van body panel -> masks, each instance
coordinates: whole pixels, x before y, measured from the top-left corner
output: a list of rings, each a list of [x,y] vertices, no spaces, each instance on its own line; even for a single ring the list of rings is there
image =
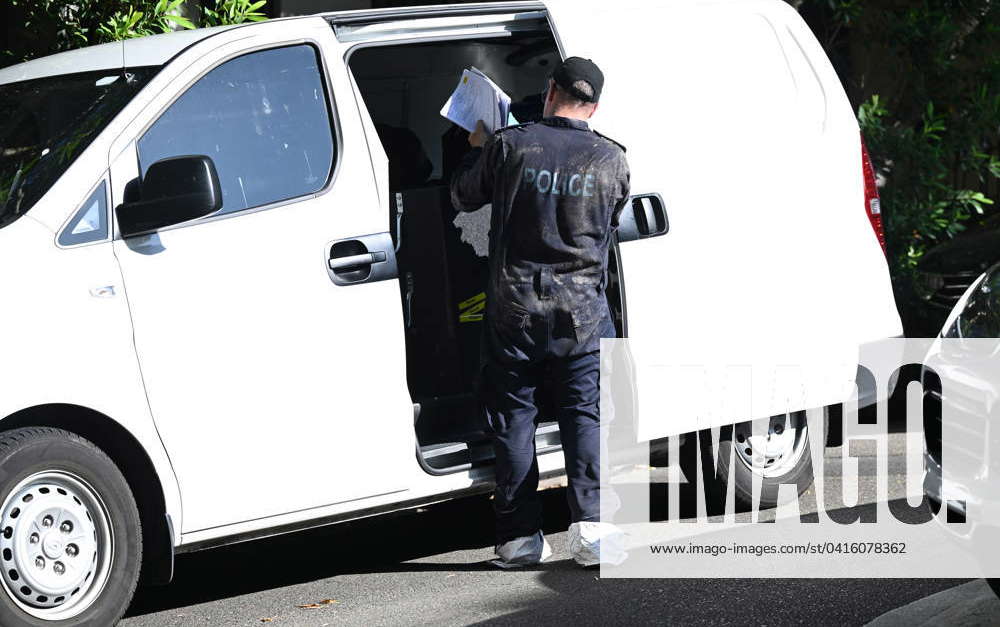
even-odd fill
[[[267,23],[221,35],[182,54],[175,62],[183,72],[173,88],[159,93],[130,124],[122,137],[137,143],[149,125],[198,78],[232,58],[257,50],[306,43],[319,50],[329,90],[338,104],[339,165],[325,190],[260,210],[238,212],[114,243],[128,290],[138,354],[153,415],[173,461],[187,511],[181,532],[185,533],[402,491],[416,470],[411,404],[406,393],[398,288],[393,281],[341,288],[330,282],[324,256],[328,242],[386,231],[385,216],[379,214],[368,154],[338,44],[325,20],[313,18]],[[113,165],[115,207],[125,199],[121,182],[138,177],[137,154],[127,148]]]
[[[651,3],[626,1],[613,3],[552,0],[546,3],[566,54],[593,58],[607,75],[604,97],[592,124],[627,147],[634,194],[659,193],[665,201],[670,227],[669,235],[621,244],[628,308],[630,345],[639,367],[639,390],[665,390],[663,412],[672,417],[674,433],[831,404],[849,396],[861,343],[900,334],[901,327],[892,297],[887,264],[864,211],[861,152],[857,122],[831,68],[798,15],[781,1]],[[751,365],[770,376],[754,376],[751,416],[703,409],[705,389],[687,384],[673,369],[640,368],[659,361],[717,368]],[[795,377],[768,390],[781,377],[774,370],[789,365],[806,369],[810,384],[802,387]],[[610,33],[627,34],[628,46],[618,45]]]
[[[265,537],[274,534],[286,533],[285,529],[291,527],[290,531],[339,522],[405,509],[447,500],[459,495],[489,494],[494,488],[492,467],[486,467],[463,473],[434,476],[424,473],[408,475],[412,487],[405,493],[383,495],[346,503],[337,504],[209,529],[183,534],[183,545],[193,545],[192,550],[228,544],[246,539]],[[562,453],[551,453],[538,456],[539,472],[542,477],[561,476],[564,466]]]
[[[0,264],[5,268],[0,284],[6,302],[18,303],[0,311],[0,322],[5,330],[4,353],[8,358],[0,360],[0,376],[4,390],[0,397],[0,418],[37,406],[53,404],[74,405],[94,410],[117,422],[136,438],[154,465],[165,498],[166,512],[176,521],[182,520],[180,496],[168,457],[151,420],[132,342],[131,322],[120,275],[110,241],[66,249],[54,246],[54,233],[28,216],[0,230]],[[81,187],[74,204],[82,204],[92,187]]]

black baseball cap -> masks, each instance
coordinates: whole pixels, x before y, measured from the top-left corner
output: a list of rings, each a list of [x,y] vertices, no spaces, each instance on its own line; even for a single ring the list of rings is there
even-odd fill
[[[552,78],[556,84],[575,97],[585,102],[597,103],[600,98],[604,82],[604,74],[593,61],[579,57],[568,57],[553,71]],[[574,88],[574,83],[581,80],[586,82],[593,88],[593,98]]]

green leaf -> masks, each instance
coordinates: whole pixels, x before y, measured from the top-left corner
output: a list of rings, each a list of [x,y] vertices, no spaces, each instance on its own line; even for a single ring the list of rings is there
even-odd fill
[[[162,19],[176,24],[184,28],[189,29],[195,29],[196,25],[187,18],[182,16],[167,14],[169,15],[164,15]]]

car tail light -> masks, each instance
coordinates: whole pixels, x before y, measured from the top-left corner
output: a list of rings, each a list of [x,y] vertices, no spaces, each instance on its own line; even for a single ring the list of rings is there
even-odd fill
[[[861,141],[862,151],[862,169],[864,185],[865,210],[884,253],[888,253],[882,218],[879,193],[877,187],[874,168],[863,137]]]

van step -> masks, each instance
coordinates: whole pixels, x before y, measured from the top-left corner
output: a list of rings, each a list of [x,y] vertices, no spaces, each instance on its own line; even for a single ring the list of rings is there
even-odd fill
[[[443,443],[428,446],[421,449],[423,456],[427,460],[442,456],[464,451],[468,449],[467,443]]]
[[[436,471],[465,468],[484,465],[491,462],[495,458],[491,439],[482,439],[472,442],[439,443],[427,446],[421,448],[421,455],[425,463]],[[551,422],[540,424],[536,431],[536,450],[538,454],[542,454],[557,450],[560,446],[558,423]]]

